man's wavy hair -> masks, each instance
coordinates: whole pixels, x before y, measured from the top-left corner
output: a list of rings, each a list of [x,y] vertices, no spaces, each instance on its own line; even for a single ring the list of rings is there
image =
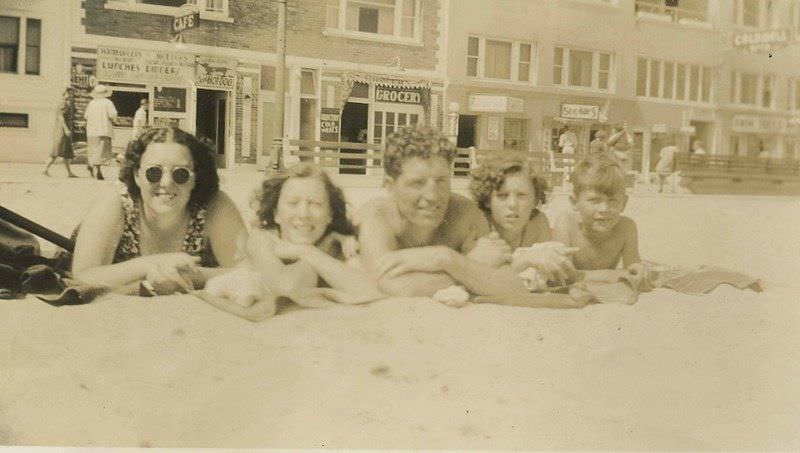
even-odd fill
[[[617,160],[608,156],[600,154],[587,157],[576,164],[571,175],[571,181],[573,185],[573,194],[577,197],[582,192],[588,190],[594,190],[602,194],[609,196],[613,195],[621,191],[625,192],[626,182],[626,174]]]
[[[261,188],[256,191],[253,204],[257,212],[258,227],[265,229],[279,228],[275,218],[280,195],[286,181],[295,178],[316,178],[323,182],[328,198],[332,219],[326,230],[325,234],[335,232],[345,235],[355,235],[355,229],[347,216],[346,202],[342,190],[333,183],[328,175],[317,165],[306,162],[300,162],[276,174],[268,176],[263,182]]]
[[[408,159],[413,157],[428,159],[434,156],[442,157],[451,165],[456,154],[455,147],[441,131],[428,126],[417,124],[417,125],[402,127],[387,137],[384,155],[384,167],[386,175],[395,178],[400,175],[403,163]]]
[[[199,205],[206,205],[219,190],[219,177],[217,173],[213,147],[207,142],[202,140],[187,132],[175,127],[157,127],[146,130],[128,144],[119,174],[119,180],[125,184],[130,195],[134,199],[141,200],[141,190],[135,181],[135,176],[140,167],[142,157],[150,143],[176,143],[187,147],[193,160],[195,179],[195,185],[191,193],[189,203]]]
[[[502,152],[504,153],[490,157],[478,167],[471,171],[469,188],[478,206],[488,217],[491,213],[491,195],[503,186],[507,177],[514,175],[524,175],[530,180],[533,187],[536,203],[535,208],[531,214],[531,218],[539,212],[539,207],[546,203],[549,192],[549,186],[546,180],[532,169],[524,155],[516,153]]]

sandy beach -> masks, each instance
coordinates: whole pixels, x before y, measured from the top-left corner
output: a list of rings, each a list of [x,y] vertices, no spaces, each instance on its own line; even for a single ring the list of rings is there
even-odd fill
[[[230,316],[190,296],[147,298],[110,296],[85,306],[55,308],[31,298],[0,302],[0,445],[167,447],[519,449],[800,450],[800,282],[798,274],[800,202],[797,198],[664,195],[635,193],[626,211],[639,225],[641,255],[646,259],[681,266],[718,265],[764,279],[766,291],[759,293],[722,287],[705,297],[690,296],[663,289],[642,295],[634,306],[596,305],[579,310],[542,310],[485,305],[450,308],[427,299],[387,299],[365,306],[309,310],[286,306],[272,319],[256,324]],[[96,198],[113,183],[42,176],[38,166],[0,164],[0,203],[67,236]],[[248,199],[263,175],[239,170],[223,173],[223,187],[250,219]],[[345,192],[353,207],[379,193],[380,189],[349,188]],[[544,209],[551,218],[570,205],[562,192]]]

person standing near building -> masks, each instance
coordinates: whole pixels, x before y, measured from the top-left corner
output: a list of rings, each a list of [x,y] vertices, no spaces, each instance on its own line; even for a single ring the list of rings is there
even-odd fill
[[[136,111],[133,118],[131,134],[131,142],[136,140],[141,133],[147,128],[148,120],[147,115],[149,102],[147,98],[143,98],[139,100],[140,106]],[[121,161],[124,156],[124,150],[117,155],[117,160],[121,162]]]
[[[97,84],[89,95],[93,98],[87,106],[84,115],[86,123],[88,163],[90,173],[99,180],[104,180],[101,169],[103,158],[111,153],[112,121],[117,118],[117,111],[113,103],[108,98],[112,93],[111,89],[103,85]]]
[[[704,150],[703,142],[699,140],[697,140],[693,142],[692,147],[692,152],[696,155],[706,155],[707,153],[705,149]]]
[[[630,149],[633,142],[633,138],[627,127],[627,123],[623,122],[614,127],[613,131],[607,142],[609,148],[620,163],[623,169],[627,171],[632,169],[630,153]]]
[[[577,146],[578,140],[576,134],[570,130],[570,126],[565,124],[564,130],[560,135],[558,145],[562,153],[566,153],[570,154],[575,153]]]
[[[607,133],[603,130],[597,130],[594,135],[594,139],[590,143],[589,150],[589,154],[593,155],[608,154]]]
[[[74,112],[72,108],[72,87],[66,87],[62,94],[62,101],[57,111],[56,119],[54,143],[53,148],[50,154],[50,158],[43,173],[44,175],[49,176],[49,169],[58,157],[62,158],[69,178],[78,177],[71,171],[70,162],[74,155],[72,143],[72,129],[74,116]]]
[[[667,143],[660,151],[660,158],[656,165],[655,169],[659,178],[659,188],[658,192],[661,193],[663,190],[664,183],[669,176],[672,175],[674,168],[674,161],[675,155],[678,151],[674,139],[670,139]]]

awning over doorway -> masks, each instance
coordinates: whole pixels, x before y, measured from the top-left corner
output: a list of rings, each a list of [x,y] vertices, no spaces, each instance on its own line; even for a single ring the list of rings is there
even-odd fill
[[[407,79],[386,75],[347,71],[342,73],[341,80],[341,86],[339,104],[339,111],[343,109],[349,98],[355,83],[358,82],[366,84],[379,85],[393,88],[406,89],[420,89],[423,107],[425,111],[429,110],[431,81],[422,79]]]

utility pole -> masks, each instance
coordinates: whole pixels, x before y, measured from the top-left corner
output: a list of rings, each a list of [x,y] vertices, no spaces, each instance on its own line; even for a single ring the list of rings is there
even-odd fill
[[[283,167],[283,146],[284,124],[285,96],[285,89],[286,83],[285,76],[286,28],[286,14],[287,0],[277,0],[278,6],[277,50],[275,111],[275,137],[273,138],[272,151],[273,156],[272,163],[272,171],[280,171]]]

